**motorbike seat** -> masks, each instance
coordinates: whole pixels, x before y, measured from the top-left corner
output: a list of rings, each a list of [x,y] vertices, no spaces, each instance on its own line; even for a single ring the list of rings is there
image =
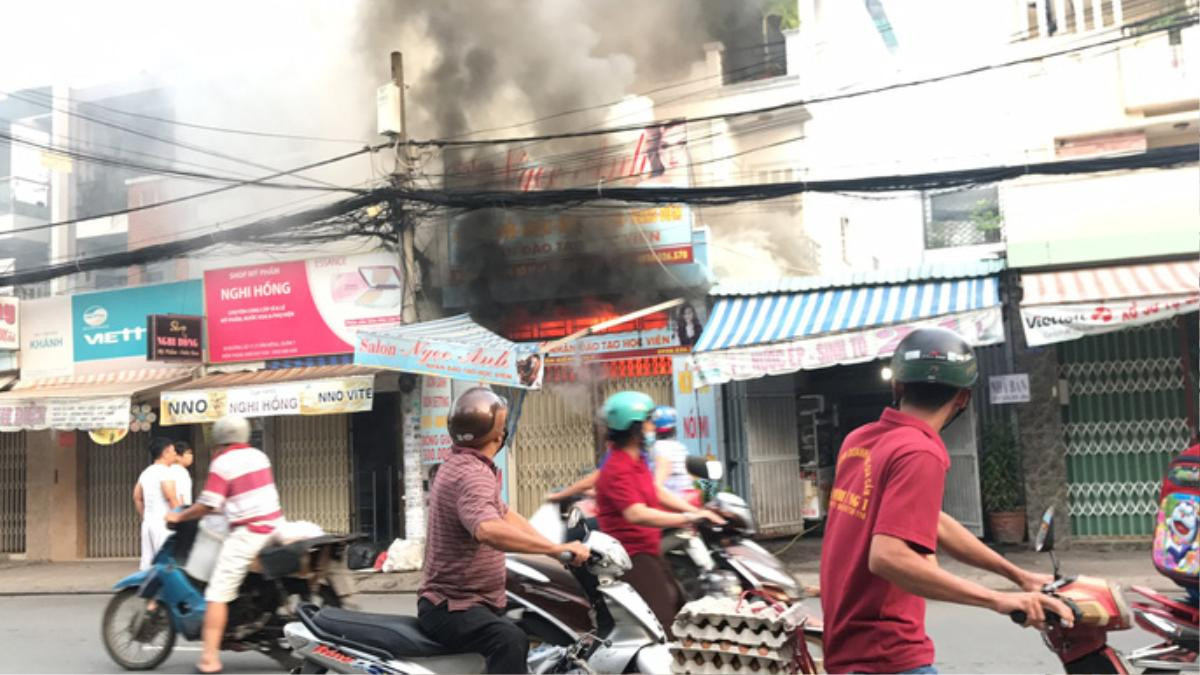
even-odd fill
[[[321,609],[313,618],[314,623],[323,631],[338,637],[385,650],[397,658],[412,658],[445,656],[459,653],[432,639],[422,632],[415,616],[392,615],[354,611],[331,607]]]

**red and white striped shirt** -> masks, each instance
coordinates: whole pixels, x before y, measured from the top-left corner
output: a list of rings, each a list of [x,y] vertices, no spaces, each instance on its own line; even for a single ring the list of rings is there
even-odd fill
[[[269,458],[260,450],[244,444],[233,444],[212,460],[207,480],[202,493],[197,501],[215,510],[223,509],[231,527],[246,526],[252,531],[265,534],[273,531],[277,520],[283,516]]]

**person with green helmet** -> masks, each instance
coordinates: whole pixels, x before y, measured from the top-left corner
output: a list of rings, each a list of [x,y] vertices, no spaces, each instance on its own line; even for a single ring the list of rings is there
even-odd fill
[[[1006,615],[1018,610],[1025,612],[1031,625],[1044,626],[1046,610],[1056,612],[1068,626],[1073,615],[1061,601],[1037,591],[1053,577],[1020,569],[981,542],[962,525],[941,510],[945,478],[951,462],[939,433],[971,405],[971,389],[978,381],[978,365],[971,345],[956,333],[939,327],[913,330],[898,345],[891,362],[894,408],[887,408],[880,419],[848,434],[838,456],[820,564],[824,626],[825,669],[829,672],[886,673],[934,673],[934,647],[924,628],[925,598],[989,608]],[[996,592],[940,569],[934,557],[939,548],[959,561],[1006,577],[1025,592]]]
[[[633,567],[623,578],[644,598],[668,634],[675,615],[682,605],[682,594],[661,554],[662,529],[685,527],[703,518],[722,525],[725,521],[713,512],[695,507],[657,483],[645,459],[645,450],[655,441],[654,428],[650,418],[655,405],[650,396],[639,392],[625,391],[608,397],[602,409],[610,450],[596,483],[597,518],[601,530],[617,539],[630,555]]]

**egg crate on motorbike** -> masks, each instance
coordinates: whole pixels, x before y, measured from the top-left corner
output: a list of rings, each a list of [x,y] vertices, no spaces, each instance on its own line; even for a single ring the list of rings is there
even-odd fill
[[[764,656],[754,653],[743,654],[738,651],[739,646],[731,646],[732,652],[721,649],[690,649],[686,647],[672,647],[672,673],[685,674],[724,675],[728,674],[761,673],[768,675],[775,675],[789,672],[789,664],[791,660],[790,649],[787,654],[774,650],[774,655]]]
[[[759,646],[774,649],[780,648],[791,639],[789,635],[783,632],[776,632],[764,628],[757,631],[753,630],[748,627],[735,627],[727,623],[715,624],[701,624],[691,623],[681,624],[677,619],[672,630],[678,638],[712,643],[729,642],[746,647]]]
[[[672,672],[701,674],[750,673],[767,673],[771,675],[791,671],[793,664],[793,647],[799,625],[784,607],[759,601],[751,602],[734,598],[710,598],[690,602],[677,615],[673,625],[673,631],[677,639],[670,647],[673,659]]]

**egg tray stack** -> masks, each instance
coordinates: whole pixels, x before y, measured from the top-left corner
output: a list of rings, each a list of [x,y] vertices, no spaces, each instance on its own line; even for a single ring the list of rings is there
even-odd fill
[[[688,603],[676,616],[673,626],[676,642],[671,644],[672,673],[702,675],[751,674],[776,675],[790,671],[793,653],[792,644],[795,625],[779,608],[760,601],[751,602],[730,598],[708,597]]]

